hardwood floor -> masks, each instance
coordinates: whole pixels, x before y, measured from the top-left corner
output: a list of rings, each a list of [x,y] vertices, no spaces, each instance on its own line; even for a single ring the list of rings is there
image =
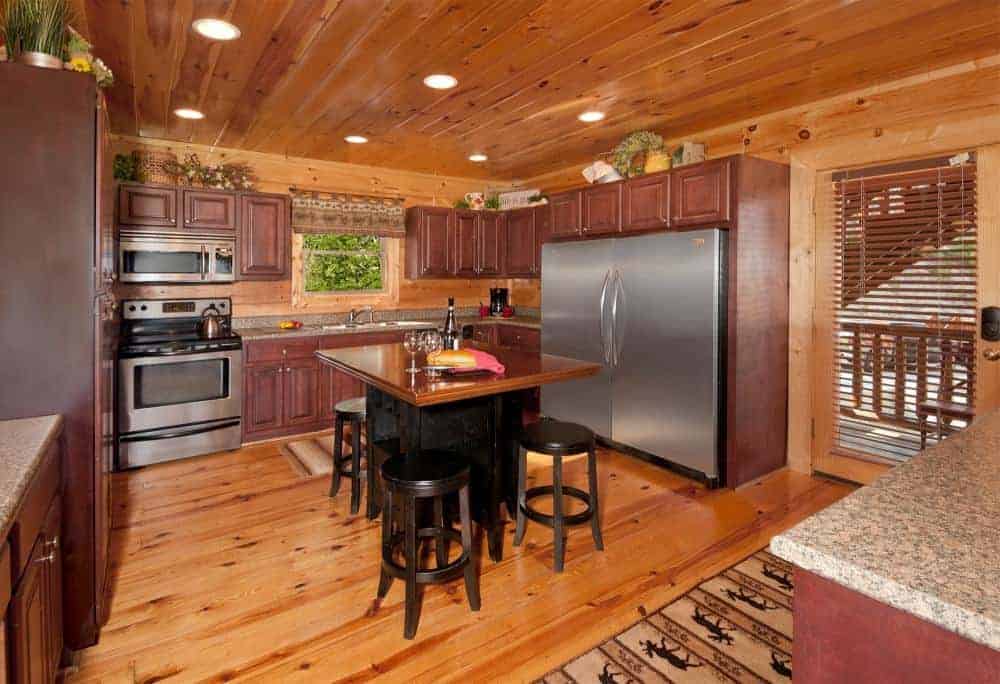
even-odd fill
[[[470,613],[461,581],[426,589],[418,634],[413,642],[402,639],[403,583],[396,582],[381,607],[373,602],[378,580],[378,524],[348,513],[349,486],[334,500],[327,499],[327,478],[300,479],[277,444],[271,443],[116,475],[111,610],[99,644],[79,654],[78,667],[65,673],[70,682],[293,681],[525,681],[581,652],[765,544],[772,535],[846,495],[849,487],[784,471],[738,490],[706,491],[679,476],[606,449],[599,456],[605,553],[594,551],[588,525],[570,530],[564,574],[553,574],[551,531],[529,522],[523,547],[510,547],[513,525],[508,524],[504,562],[481,561],[482,611]],[[583,460],[567,466],[570,483],[584,480]]]

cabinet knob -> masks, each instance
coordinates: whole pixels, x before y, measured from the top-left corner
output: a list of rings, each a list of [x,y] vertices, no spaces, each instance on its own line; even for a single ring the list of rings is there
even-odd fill
[[[40,563],[52,563],[55,559],[55,553],[51,551],[48,555],[37,558],[35,562]]]

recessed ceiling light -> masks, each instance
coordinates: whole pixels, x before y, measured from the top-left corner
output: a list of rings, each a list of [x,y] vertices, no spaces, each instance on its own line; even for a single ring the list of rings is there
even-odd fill
[[[349,135],[344,138],[346,142],[354,144],[361,144],[369,142],[366,137],[359,135]]]
[[[234,25],[223,20],[211,18],[202,18],[194,21],[192,25],[193,29],[204,37],[214,40],[227,41],[233,40],[240,37],[241,33],[239,29]]]
[[[581,113],[578,117],[579,121],[590,123],[599,121],[605,119],[605,113],[600,111],[588,111]]]
[[[444,74],[433,74],[424,78],[424,84],[431,88],[440,90],[449,89],[455,87],[458,82],[456,78],[450,75]]]
[[[181,108],[174,110],[174,114],[179,117],[184,119],[199,120],[204,118],[204,114],[198,110],[187,108]]]
[[[480,153],[474,153],[468,156],[468,160],[475,162],[485,162],[488,158],[486,154]]]

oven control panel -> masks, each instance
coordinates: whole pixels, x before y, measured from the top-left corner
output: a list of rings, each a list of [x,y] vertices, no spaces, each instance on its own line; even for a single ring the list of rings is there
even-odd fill
[[[213,308],[222,316],[229,316],[231,312],[231,300],[227,298],[213,298],[215,299],[159,300],[127,300],[122,303],[123,318],[131,320],[165,319],[176,318],[200,318],[207,309]]]

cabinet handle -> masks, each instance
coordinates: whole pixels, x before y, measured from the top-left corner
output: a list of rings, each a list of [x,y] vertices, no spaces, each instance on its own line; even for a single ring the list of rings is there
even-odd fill
[[[284,372],[284,368],[283,367],[279,367],[277,370],[277,371],[279,374]]]
[[[54,551],[59,548],[59,537],[58,535],[48,542],[49,548]]]
[[[35,562],[40,563],[52,563],[55,559],[55,552],[52,552],[48,555],[37,558]]]

